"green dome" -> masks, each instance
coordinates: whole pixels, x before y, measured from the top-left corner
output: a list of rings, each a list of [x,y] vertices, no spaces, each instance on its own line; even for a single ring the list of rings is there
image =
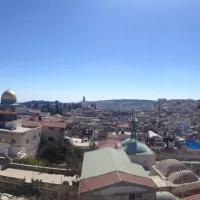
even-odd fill
[[[148,147],[137,140],[128,138],[129,139],[127,139],[121,143],[121,145],[126,153],[129,155],[136,154],[147,153],[149,151]]]

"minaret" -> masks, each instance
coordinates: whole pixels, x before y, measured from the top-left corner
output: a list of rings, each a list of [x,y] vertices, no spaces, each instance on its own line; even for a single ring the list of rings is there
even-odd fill
[[[136,119],[134,115],[130,120],[131,135],[131,140],[134,139],[136,139],[137,133],[137,121],[138,123],[137,117]]]
[[[87,106],[86,99],[84,95],[83,97],[82,104],[82,108],[86,108]]]

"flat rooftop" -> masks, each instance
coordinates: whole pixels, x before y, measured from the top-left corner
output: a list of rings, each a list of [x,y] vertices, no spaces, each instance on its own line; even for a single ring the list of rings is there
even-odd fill
[[[74,146],[85,147],[89,147],[90,143],[88,139],[87,140],[86,138],[87,142],[85,142],[85,139],[75,138],[71,138],[70,142],[71,140],[71,142]]]
[[[62,174],[50,174],[37,172],[24,170],[13,169],[11,168],[7,168],[6,170],[0,171],[0,175],[3,176],[14,178],[23,179],[25,178],[26,180],[26,182],[31,182],[32,179],[36,180],[37,179],[42,180],[42,182],[57,184],[62,184],[62,182],[66,181],[71,182],[72,180],[76,180],[73,177],[61,175]]]
[[[15,130],[1,129],[0,128],[0,132],[11,133],[23,133],[28,131],[32,129],[31,128],[21,127],[17,127],[17,129]]]
[[[1,200],[24,200],[25,198],[24,197],[20,197],[9,194],[8,194],[5,193],[1,194],[1,198],[0,196]]]

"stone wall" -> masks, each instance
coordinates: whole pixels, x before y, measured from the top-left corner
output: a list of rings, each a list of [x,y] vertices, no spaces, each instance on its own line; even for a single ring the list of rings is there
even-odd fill
[[[8,163],[7,166],[7,168],[19,169],[20,170],[25,170],[37,172],[44,172],[48,173],[61,174],[69,176],[80,175],[81,173],[81,169],[65,169],[57,168],[43,167],[31,165],[20,164],[16,163]]]
[[[22,146],[24,147],[27,154],[35,150],[37,150],[40,142],[40,138],[42,133],[42,128],[40,127],[36,127],[38,128],[34,128],[26,132],[23,137]]]
[[[44,127],[43,125],[42,130],[42,136],[41,138],[42,142],[47,143],[49,142],[49,138],[54,138],[54,141],[59,144],[60,144],[62,137],[64,133],[64,129],[60,128],[53,128],[52,130],[48,128],[50,127]]]
[[[45,196],[46,197],[42,199],[48,199],[48,200],[54,197],[56,197],[52,199],[67,199],[66,197],[70,195],[73,196],[77,196],[78,192],[78,185],[68,186],[70,185],[65,183],[65,182],[61,185],[49,183],[42,182],[40,181],[36,181],[32,180],[32,181],[27,183],[25,179],[20,179],[3,176],[0,175],[0,192],[3,193],[7,193],[15,195],[23,195],[27,196],[32,195],[40,195],[38,194]]]
[[[191,192],[195,190],[199,190],[200,188],[200,181],[197,182],[184,184],[183,184],[175,186],[176,185],[172,186],[172,188],[171,192],[175,195],[181,194],[182,192],[185,193]]]
[[[198,155],[193,155],[195,154],[190,155],[184,154],[167,154],[161,153],[163,154],[157,154],[156,157],[156,161],[160,161],[162,160],[171,158],[176,159],[180,161],[200,161],[200,156]]]

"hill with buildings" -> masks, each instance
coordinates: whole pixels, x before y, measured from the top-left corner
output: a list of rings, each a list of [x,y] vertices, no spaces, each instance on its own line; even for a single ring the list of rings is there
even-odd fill
[[[95,101],[95,102],[97,108],[101,108],[113,110],[131,110],[140,107],[145,106],[149,106],[153,105],[156,101],[150,100],[146,100],[130,99],[118,99],[114,100],[107,100]]]

